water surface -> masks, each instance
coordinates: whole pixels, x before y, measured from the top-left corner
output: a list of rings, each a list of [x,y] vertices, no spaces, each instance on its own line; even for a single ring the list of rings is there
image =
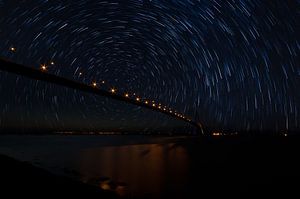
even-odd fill
[[[185,148],[177,143],[183,140],[192,139],[185,137],[155,137],[133,136],[104,136],[82,135],[70,136],[54,135],[32,136],[12,136],[2,136],[0,143],[0,153],[8,155],[22,161],[26,161],[60,175],[65,175],[84,182],[106,189],[113,189],[118,191],[122,195],[126,195],[132,197],[159,198],[166,194],[178,197],[184,195],[184,188],[188,181],[189,163],[190,158]]]

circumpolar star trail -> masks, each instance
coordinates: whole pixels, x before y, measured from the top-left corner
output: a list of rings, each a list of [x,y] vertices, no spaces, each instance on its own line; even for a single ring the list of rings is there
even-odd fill
[[[43,64],[47,65],[48,72],[89,84],[95,80],[98,84],[102,81],[117,88],[118,92],[132,92],[141,97],[153,100],[200,120],[205,126],[222,129],[245,130],[288,130],[295,131],[299,129],[300,89],[300,32],[299,28],[300,0],[281,1],[245,0],[237,1],[233,0],[219,1],[215,0],[181,1],[140,1],[136,0],[122,1],[88,1],[78,0],[63,2],[42,0],[30,1],[8,1],[2,0],[0,4],[0,56],[25,65],[39,67]],[[27,113],[40,103],[30,99],[33,94],[44,100],[52,86],[29,82],[23,87],[17,83],[23,79],[0,72],[0,88],[2,104],[0,105],[1,125],[7,116],[25,118]],[[68,123],[61,118],[68,117],[67,111],[61,112],[58,108],[64,106],[68,107],[83,106],[79,112],[84,119],[95,112],[94,108],[103,113],[111,111],[112,108],[103,107],[97,99],[61,89],[55,89],[60,94],[49,97],[49,109],[55,117],[45,114],[41,115],[50,125],[56,122]],[[122,112],[118,117],[125,120],[132,114],[134,118],[138,118],[140,113],[136,110]],[[13,106],[23,100],[25,108],[23,114],[11,111]],[[14,99],[1,93],[8,93],[9,88],[14,88],[16,93]],[[35,125],[37,119],[33,118],[31,122]],[[113,114],[110,119],[115,119]]]

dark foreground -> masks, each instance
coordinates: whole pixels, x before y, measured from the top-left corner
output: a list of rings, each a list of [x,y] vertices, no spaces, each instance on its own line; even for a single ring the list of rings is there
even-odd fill
[[[0,172],[0,180],[1,184],[0,189],[0,196],[2,199],[11,198],[117,198],[116,195],[110,192],[106,192],[94,187],[78,182],[73,181],[67,178],[54,175],[42,169],[34,167],[27,163],[17,161],[11,158],[0,155],[0,163],[1,167]]]
[[[186,191],[188,198],[193,198],[188,194],[198,192],[199,196],[204,196],[204,198],[296,198],[300,198],[300,137],[241,137],[225,138],[202,140],[197,143],[199,151],[192,150],[196,146],[191,145],[187,146],[190,150],[197,158],[190,164],[199,169],[195,174],[199,179],[198,183],[193,183],[189,185],[189,189],[193,192]]]
[[[170,171],[172,175],[185,176],[187,180],[179,184],[171,180],[165,179],[161,184],[168,185],[161,192],[160,198],[273,198],[300,198],[300,137],[238,137],[216,138],[197,138],[190,139],[180,139],[163,153],[167,154],[174,149],[183,148],[186,150],[190,159],[181,161],[188,161],[188,172],[183,174]],[[113,193],[101,191],[100,188],[73,181],[67,178],[57,176],[32,166],[27,163],[22,163],[0,155],[1,199],[5,192],[9,193],[9,198],[13,198],[14,195],[20,195],[24,197],[30,196],[34,196],[38,198],[44,198],[44,196],[60,197],[105,198],[113,198],[117,197]],[[139,182],[144,183],[148,180],[144,178]],[[181,189],[180,194],[175,194],[177,189]],[[167,165],[162,164],[161,167],[172,168]],[[111,165],[114,167],[121,167],[124,165]],[[143,152],[142,156],[147,156],[147,152]],[[142,198],[154,198],[146,195]],[[133,198],[137,197],[127,195],[126,197]],[[147,176],[146,169],[143,176]],[[168,155],[164,158],[170,158]]]

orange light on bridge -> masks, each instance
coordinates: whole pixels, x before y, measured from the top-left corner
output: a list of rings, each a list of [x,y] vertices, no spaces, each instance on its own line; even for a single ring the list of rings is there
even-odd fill
[[[128,98],[129,96],[128,92],[127,94],[126,92],[124,96]]]
[[[95,82],[92,82],[92,86],[95,87],[97,87],[97,82],[93,81]]]
[[[152,105],[154,108],[156,106],[154,102]]]
[[[40,67],[41,71],[45,71],[43,72],[47,71],[47,66],[44,64],[43,63]]]
[[[158,106],[159,109],[161,109],[161,106]]]
[[[140,101],[140,98],[138,97],[137,96],[136,101]]]
[[[149,104],[149,102],[147,101],[145,101],[145,104]]]
[[[115,88],[111,88],[110,92],[111,90],[111,93],[115,94],[113,93],[116,93],[116,89]]]
[[[13,52],[16,52],[16,48],[12,47],[10,47],[9,50]]]

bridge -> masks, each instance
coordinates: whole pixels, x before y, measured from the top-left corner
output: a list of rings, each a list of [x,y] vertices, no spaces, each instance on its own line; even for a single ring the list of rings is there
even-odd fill
[[[109,98],[124,102],[152,110],[153,111],[159,112],[169,116],[188,123],[191,125],[196,127],[201,134],[205,133],[204,132],[201,123],[195,121],[189,117],[176,111],[156,103],[154,101],[140,97],[132,97],[129,93],[122,94],[118,94],[117,89],[113,88],[107,90],[101,89],[96,81],[92,81],[90,85],[58,76],[53,74],[47,73],[47,65],[41,65],[39,69],[34,68],[15,63],[6,59],[0,58],[0,70],[19,75],[29,78],[46,82],[81,91],[101,96],[109,97]]]

